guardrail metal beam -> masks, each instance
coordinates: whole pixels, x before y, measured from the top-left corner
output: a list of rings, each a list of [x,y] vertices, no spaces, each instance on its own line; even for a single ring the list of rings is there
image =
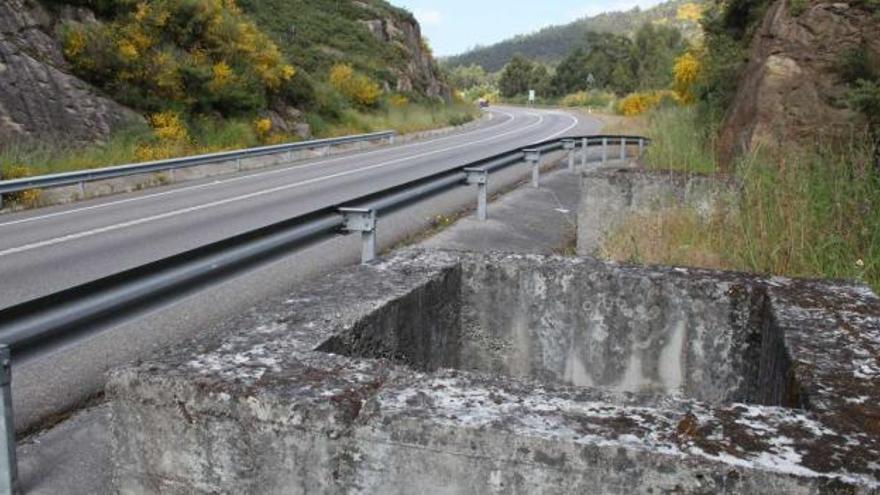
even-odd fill
[[[0,422],[0,493],[16,493],[15,440],[11,398],[11,362],[26,362],[73,341],[170,304],[192,293],[289,254],[293,251],[346,232],[362,232],[362,263],[370,262],[376,257],[376,225],[378,216],[398,210],[412,203],[464,184],[478,184],[478,215],[482,221],[487,218],[488,175],[492,172],[524,161],[532,166],[532,186],[539,187],[541,154],[566,148],[571,166],[574,141],[556,139],[525,149],[511,151],[377,192],[341,205],[329,207],[235,236],[101,279],[11,307],[0,310]],[[585,148],[601,143],[603,164],[607,159],[608,136],[580,137]],[[633,136],[642,146],[650,142],[646,139]],[[624,149],[627,137],[610,136],[620,140]]]
[[[384,131],[375,133],[364,134],[252,148],[241,150],[197,155],[172,159],[61,173],[8,180],[0,180],[0,195],[32,189],[37,189],[75,185],[79,184],[81,197],[85,195],[84,182],[142,174],[160,172],[182,168],[234,161],[237,170],[241,172],[243,159],[276,154],[286,153],[288,161],[292,160],[292,153],[299,150],[314,149],[329,149],[333,146],[352,143],[388,139],[393,142],[395,131]]]

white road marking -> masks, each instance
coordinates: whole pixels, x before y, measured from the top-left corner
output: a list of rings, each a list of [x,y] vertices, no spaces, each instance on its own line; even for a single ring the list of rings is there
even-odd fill
[[[523,128],[510,131],[487,138],[420,154],[405,157],[361,168],[319,177],[285,185],[189,207],[129,221],[61,236],[0,251],[0,257],[33,250],[96,235],[139,225],[205,209],[245,200],[277,192],[354,174],[440,153],[498,139],[507,135],[522,132],[542,124],[544,120],[544,115],[538,114],[538,121]]]
[[[295,164],[289,167],[279,168],[225,179],[221,179],[197,185],[181,187],[166,191],[89,206],[77,208],[1,223],[0,228],[69,215],[86,211],[90,211],[135,202],[201,189],[234,182],[287,172],[291,170],[296,170],[343,161],[356,157],[360,158],[392,150],[397,150],[432,144],[483,132],[489,130],[496,130],[500,127],[504,127],[514,122],[517,118],[515,114],[511,114],[500,110],[495,110],[510,119],[503,123],[489,128],[482,128],[458,134],[425,141],[421,141],[404,145],[394,148],[382,148],[357,154],[317,161],[316,162]]]
[[[575,127],[579,124],[579,120],[576,116],[566,112],[553,112],[554,114],[561,115],[565,116],[573,120],[573,124],[564,129],[547,137],[547,138],[538,141],[546,141],[552,139],[565,133]]]

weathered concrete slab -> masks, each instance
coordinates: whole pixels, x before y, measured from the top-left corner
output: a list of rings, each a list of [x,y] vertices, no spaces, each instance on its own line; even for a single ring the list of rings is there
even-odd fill
[[[113,374],[108,389],[113,413],[115,481],[120,492],[329,493],[718,493],[875,493],[880,485],[880,436],[876,430],[880,409],[880,299],[859,285],[762,278],[701,270],[627,267],[584,258],[421,251],[409,251],[378,263],[329,275],[291,295],[283,304],[265,305],[226,323],[226,335]]]
[[[581,178],[581,199],[578,211],[578,225],[577,252],[581,255],[593,255],[609,234],[630,216],[675,206],[686,206],[692,208],[701,215],[708,216],[718,208],[738,201],[739,185],[735,180],[720,176],[709,176],[670,171],[653,171],[637,168],[600,168],[583,172]]]

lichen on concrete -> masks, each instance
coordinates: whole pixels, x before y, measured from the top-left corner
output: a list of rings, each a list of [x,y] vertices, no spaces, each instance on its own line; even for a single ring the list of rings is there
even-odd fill
[[[346,269],[307,284],[281,302],[271,302],[224,324],[222,336],[113,373],[108,388],[113,412],[115,481],[120,492],[329,493],[575,493],[875,493],[880,487],[878,348],[880,344],[880,300],[863,286],[843,283],[765,278],[704,270],[624,266],[583,258],[411,250],[367,266]]]

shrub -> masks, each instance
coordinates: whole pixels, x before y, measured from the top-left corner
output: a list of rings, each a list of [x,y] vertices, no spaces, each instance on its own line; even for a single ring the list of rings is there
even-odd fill
[[[695,101],[694,87],[700,72],[700,63],[697,57],[693,53],[689,52],[682,55],[675,60],[673,71],[674,76],[673,85],[673,89],[681,102],[688,104]]]
[[[561,99],[560,104],[567,107],[607,107],[614,101],[614,97],[611,93],[592,91],[581,91],[567,95]]]
[[[3,200],[28,206],[35,204],[39,201],[41,191],[37,189],[29,189],[3,195]],[[9,165],[3,167],[0,171],[0,179],[5,180],[9,180],[27,177],[33,175],[29,167],[22,165]]]
[[[119,2],[108,21],[92,25],[69,23],[63,27],[64,53],[77,74],[103,88],[127,105],[146,111],[155,112],[174,108],[196,113],[247,114],[264,108],[268,97],[280,94],[283,86],[295,76],[296,70],[285,61],[278,47],[250,21],[244,15],[233,0],[156,0],[149,2]]]
[[[668,106],[678,101],[677,95],[671,91],[653,91],[655,92],[633,93],[620,100],[618,104],[618,112],[625,116],[636,116],[641,115],[658,106]]]
[[[381,91],[378,84],[365,75],[355,72],[351,65],[345,64],[337,64],[331,70],[329,76],[329,82],[332,87],[356,105],[363,107],[374,107],[378,102]]]

